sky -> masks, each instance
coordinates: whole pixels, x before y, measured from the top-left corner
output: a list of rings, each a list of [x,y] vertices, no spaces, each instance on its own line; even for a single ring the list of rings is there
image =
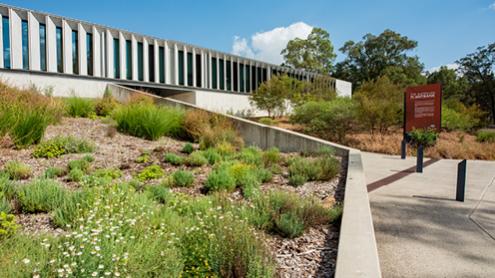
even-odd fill
[[[418,55],[426,70],[432,70],[444,65],[454,66],[456,60],[475,51],[477,47],[495,42],[495,0],[349,0],[345,1],[329,0],[253,0],[245,1],[223,0],[195,0],[187,1],[143,0],[139,1],[117,0],[50,1],[38,0],[13,0],[2,2],[11,5],[41,11],[166,39],[170,39],[204,47],[254,58],[277,64],[283,61],[280,52],[291,38],[306,38],[313,27],[319,27],[328,31],[337,56],[337,61],[341,61],[345,56],[337,50],[348,40],[358,41],[367,33],[378,34],[388,28],[417,41],[419,46],[410,54]]]

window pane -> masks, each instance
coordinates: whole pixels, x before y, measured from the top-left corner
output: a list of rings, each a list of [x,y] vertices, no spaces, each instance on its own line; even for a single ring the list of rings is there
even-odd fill
[[[202,70],[201,65],[202,67],[201,60],[201,56],[200,54],[196,54],[196,86],[198,87],[202,87]]]
[[[262,70],[262,78],[263,82],[267,81],[267,70],[268,69],[264,68]]]
[[[138,70],[138,79],[139,81],[143,81],[144,80],[143,63],[143,44],[142,42],[138,42],[137,46]]]
[[[250,68],[252,68],[248,65],[246,65],[246,92],[250,92],[251,90],[251,86],[250,81],[251,83],[251,77],[250,72],[251,74]]]
[[[57,64],[57,71],[61,73],[63,72],[63,48],[62,39],[63,37],[62,32],[62,28],[60,27],[56,27],[56,36]]]
[[[10,57],[10,34],[9,21],[9,17],[3,16],[2,19],[2,32],[3,46],[4,68],[10,69],[11,68]]]
[[[159,73],[160,83],[165,83],[165,60],[164,62],[165,56],[164,47],[160,46],[159,49]]]
[[[188,86],[193,86],[193,56],[191,52],[188,52],[187,55],[187,82]]]
[[[43,71],[47,71],[46,56],[46,26],[45,24],[41,24],[39,25],[40,45],[40,69]]]
[[[238,90],[238,66],[237,62],[234,62],[233,65],[233,90],[237,92]]]
[[[232,86],[231,73],[232,72],[231,67],[231,63],[230,61],[226,61],[226,74],[227,90],[230,91],[232,90]]]
[[[258,67],[257,68],[257,87],[259,87],[262,82],[262,68]]]
[[[219,75],[220,89],[223,90],[225,89],[225,80],[224,65],[224,61],[223,59],[219,59]]]
[[[184,52],[181,50],[179,50],[178,53],[178,79],[179,85],[184,85]]]
[[[86,53],[87,67],[87,71],[88,75],[92,76],[93,74],[93,38],[91,33],[87,33],[86,36]]]
[[[151,43],[148,47],[148,64],[149,80],[150,82],[154,82],[155,80],[155,71],[154,56],[155,58],[154,51],[154,45],[151,45]]]
[[[245,87],[244,84],[245,79],[244,76],[244,66],[243,64],[239,64],[239,68],[240,74],[239,72],[240,78],[240,92],[244,92]]]
[[[132,78],[132,44],[130,40],[126,40],[126,78],[129,80],[133,79]]]
[[[22,55],[23,69],[25,70],[29,70],[29,43],[28,28],[28,24],[27,20],[22,20],[22,24],[21,22],[22,28]]]
[[[73,72],[74,74],[78,74],[78,32],[76,31],[72,31],[72,56]]]
[[[114,78],[120,78],[120,41],[118,38],[114,38],[113,40],[114,54],[113,56],[114,60]]]
[[[212,57],[211,61],[212,69],[212,75],[211,73],[212,79],[212,87],[213,89],[217,89],[217,59],[216,57]]]

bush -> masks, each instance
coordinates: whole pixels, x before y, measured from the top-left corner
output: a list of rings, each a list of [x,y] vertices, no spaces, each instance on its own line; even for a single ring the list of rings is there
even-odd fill
[[[194,151],[196,152],[192,152],[185,160],[185,163],[189,166],[202,166],[208,164],[208,159],[204,157],[202,152],[198,151]]]
[[[162,186],[148,186],[147,188],[146,186],[146,191],[149,197],[154,200],[160,203],[165,204],[170,201],[172,197],[172,193],[169,188]]]
[[[84,173],[86,173],[89,171],[90,165],[90,161],[89,163],[87,159],[79,159],[70,161],[69,160],[68,167],[69,172],[75,169],[79,169],[80,170]]]
[[[153,179],[157,179],[163,177],[164,175],[165,174],[163,169],[158,165],[150,165],[152,166],[145,167],[137,176],[137,177],[140,181],[144,181]]]
[[[17,224],[16,224],[14,215],[5,213],[6,212],[0,211],[0,240],[2,240],[11,236],[15,234],[17,229]]]
[[[66,110],[68,115],[72,117],[82,117],[86,118],[91,116],[95,114],[95,108],[93,100],[89,99],[82,98],[75,96],[70,97],[65,99]]]
[[[410,143],[415,146],[419,146],[421,145],[424,147],[429,147],[435,145],[438,137],[438,133],[436,131],[428,129],[415,129],[408,133],[410,137]]]
[[[323,180],[329,180],[335,177],[339,173],[340,169],[340,165],[339,161],[332,156],[328,155],[322,155],[315,158],[309,158],[295,157],[289,161],[289,184],[296,186],[303,185],[306,181]]]
[[[300,174],[293,174],[289,176],[289,180],[288,181],[289,185],[291,185],[297,187],[305,184],[308,180],[307,176]]]
[[[43,177],[44,175],[44,178],[52,179],[58,177],[60,177],[66,174],[66,173],[65,169],[57,167],[48,167],[45,171]]]
[[[20,148],[39,143],[41,140],[47,127],[51,121],[51,116],[44,111],[36,109],[31,110],[27,110],[22,112],[17,120],[10,133],[15,145]]]
[[[118,178],[122,177],[122,172],[120,169],[114,168],[104,168],[102,169],[98,169],[93,172],[92,175],[96,177],[103,178],[110,180],[118,179]]]
[[[203,156],[207,159],[209,164],[212,165],[213,165],[222,160],[222,157],[215,148],[209,148],[203,151],[202,152]]]
[[[476,139],[479,142],[495,143],[495,131],[485,130],[481,130],[477,132]]]
[[[276,123],[276,121],[271,118],[260,118],[258,121],[259,123],[271,126],[271,125],[275,125]]]
[[[262,163],[262,157],[263,153],[262,152],[259,148],[255,147],[250,147],[246,148],[243,148],[239,153],[236,158],[246,163],[256,165],[261,165]]]
[[[280,152],[276,147],[273,147],[263,152],[262,157],[263,164],[265,167],[269,167],[273,165],[278,164],[282,159]]]
[[[182,170],[178,170],[172,174],[173,182],[174,186],[179,187],[188,187],[192,185],[194,181],[194,177],[192,173],[188,171]]]
[[[181,165],[184,163],[184,158],[175,154],[171,153],[166,153],[164,156],[164,161],[171,164],[176,166]]]
[[[104,95],[102,99],[97,100],[94,107],[96,115],[104,117],[111,115],[112,112],[117,108],[118,104],[118,103],[113,96],[109,95]]]
[[[136,158],[135,162],[138,163],[148,163],[150,159],[150,155],[149,152],[143,152],[140,156]]]
[[[12,211],[12,207],[9,201],[4,195],[4,193],[0,191],[0,212],[10,213]]]
[[[181,151],[182,153],[191,154],[194,150],[194,148],[192,144],[190,143],[186,143],[183,147]]]
[[[76,220],[84,216],[84,212],[92,203],[92,199],[96,196],[93,196],[94,192],[83,189],[69,193],[67,193],[61,205],[56,208],[53,212],[53,221],[56,226],[65,229],[69,226],[67,225],[72,226]]]
[[[48,179],[37,179],[25,185],[19,186],[16,193],[22,212],[28,213],[49,212],[61,206],[66,196],[66,192],[56,181]]]
[[[76,182],[80,182],[82,179],[85,173],[79,168],[74,168],[70,170],[68,174],[68,179],[71,181]]]
[[[454,99],[448,99],[443,102],[442,109],[442,128],[450,131],[454,130],[469,131],[475,128],[480,126],[485,113],[476,105],[468,106],[458,100]]]
[[[176,108],[161,106],[156,106],[152,104],[142,103],[132,103],[118,109],[113,113],[113,117],[117,123],[117,129],[122,132],[138,137],[150,140],[156,140],[163,135],[174,137],[179,137],[183,136],[183,131],[184,111],[180,109]]]
[[[294,238],[299,236],[303,234],[305,227],[304,222],[293,212],[289,212],[287,213],[282,213],[279,217],[275,219],[275,226],[279,235],[289,238]]]
[[[227,168],[223,167],[224,168],[219,168],[214,170],[210,172],[205,183],[205,188],[208,192],[221,191],[225,191],[230,192],[234,190],[236,186],[236,181]]]
[[[4,169],[5,172],[11,180],[12,179],[17,180],[26,179],[30,177],[32,172],[31,168],[27,165],[21,162],[17,161],[10,161],[5,164]]]
[[[93,152],[95,148],[93,144],[84,139],[79,139],[72,136],[58,136],[54,138],[43,142],[36,147],[33,152],[33,156],[37,158],[55,158],[65,154],[74,153],[82,153]]]

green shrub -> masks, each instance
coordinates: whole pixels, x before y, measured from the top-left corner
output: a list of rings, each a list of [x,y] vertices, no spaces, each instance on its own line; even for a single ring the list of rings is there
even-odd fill
[[[45,171],[43,176],[46,178],[51,179],[65,175],[66,172],[65,169],[57,167],[48,167]]]
[[[262,162],[262,152],[259,148],[255,147],[250,147],[246,148],[243,148],[239,153],[236,158],[246,163],[256,165],[260,165]]]
[[[89,163],[93,162],[95,159],[92,155],[87,154],[86,156],[85,154],[82,158],[82,160],[84,160],[88,162]]]
[[[469,131],[475,128],[480,126],[485,113],[476,105],[468,106],[458,100],[454,99],[448,99],[442,103],[442,128],[449,130],[454,130]]]
[[[111,180],[120,178],[121,176],[122,178],[122,172],[120,169],[116,168],[102,168],[104,169],[99,169],[95,170],[92,174],[93,176],[107,179]]]
[[[205,188],[208,192],[221,191],[225,191],[229,192],[234,190],[236,186],[236,180],[232,175],[227,168],[220,168],[214,170],[210,172],[205,183]]]
[[[152,199],[160,203],[165,204],[170,201],[172,197],[172,193],[169,188],[162,186],[149,186],[145,188],[148,195]]]
[[[154,106],[156,105],[140,102],[142,103],[132,103],[126,106],[117,109],[113,116],[114,120],[117,122],[117,129],[122,132],[138,137],[144,138],[150,140],[155,140],[162,136],[167,135],[165,136],[179,137],[183,136],[183,131],[182,126],[184,118],[184,111],[180,109],[176,108],[161,106]]]
[[[94,106],[95,111],[96,115],[104,117],[111,115],[112,112],[118,107],[118,103],[113,96],[109,95],[104,95],[103,98],[97,100]]]
[[[342,216],[343,211],[343,207],[341,204],[337,204],[329,210],[329,215],[330,221],[334,223],[340,221]]]
[[[215,148],[208,148],[202,152],[204,157],[207,159],[209,164],[212,165],[213,165],[222,160],[222,156],[219,154]]]
[[[12,207],[9,201],[4,195],[4,193],[0,191],[0,212],[10,213],[12,211]]]
[[[188,171],[182,170],[177,170],[172,174],[173,182],[174,186],[179,187],[188,187],[192,185],[194,181],[194,177],[192,173]]]
[[[68,179],[71,181],[76,182],[80,182],[85,174],[80,168],[74,168],[70,170],[68,174]]]
[[[314,158],[312,157],[308,158],[296,157],[290,160],[288,169],[289,171],[289,184],[294,186],[298,186],[303,185],[307,181],[323,180],[321,181],[329,180],[335,177],[340,171],[340,165],[339,161],[330,155],[321,155]]]
[[[93,174],[89,175],[84,175],[80,180],[79,184],[83,187],[98,187],[105,186],[111,184],[113,179],[109,176],[97,176]]]
[[[264,117],[266,118],[261,118],[259,119],[259,123],[267,125],[275,125],[276,123],[276,121],[271,118],[268,118]]]
[[[66,97],[65,102],[67,113],[68,115],[72,117],[84,117],[86,118],[91,116],[95,114],[95,109],[93,100],[82,98],[76,96],[72,96],[72,97],[67,98]]]
[[[150,159],[150,155],[149,152],[145,152],[140,155],[140,156],[136,158],[135,162],[138,163],[148,163]]]
[[[235,154],[236,150],[236,148],[231,143],[227,142],[221,142],[215,146],[215,149],[219,155],[220,154],[223,157],[231,156]]]
[[[152,166],[145,167],[137,176],[137,177],[140,181],[144,181],[153,179],[157,179],[163,177],[165,173],[163,169],[158,165],[150,165]]]
[[[273,176],[271,171],[267,169],[263,168],[257,168],[256,171],[257,175],[259,180],[263,183],[271,181]]]
[[[194,151],[196,152],[192,152],[185,160],[186,165],[191,166],[202,166],[208,164],[208,159],[204,157],[202,152],[198,151]]]
[[[16,187],[15,182],[9,179],[9,174],[0,172],[0,191],[2,195],[6,200],[10,200],[14,198],[15,197]]]
[[[284,237],[290,238],[294,238],[299,236],[303,234],[305,227],[304,222],[293,212],[282,213],[278,218],[275,219],[275,225],[277,233]]]
[[[181,151],[182,153],[191,154],[194,150],[194,148],[192,144],[190,143],[186,143],[183,147]]]
[[[485,130],[481,130],[477,132],[476,139],[479,142],[495,143],[495,131]]]
[[[16,180],[26,179],[30,177],[32,172],[31,167],[28,166],[28,165],[18,161],[10,161],[5,164],[4,169],[5,173],[10,177],[8,178]]]
[[[279,163],[282,159],[280,152],[276,147],[273,147],[263,152],[262,157],[263,165],[266,167],[268,167]]]
[[[6,212],[0,211],[0,240],[2,240],[11,236],[15,234],[17,230],[17,224],[16,224],[14,215],[5,213]]]
[[[47,127],[52,121],[51,115],[48,114],[44,111],[37,109],[27,109],[22,111],[17,119],[10,132],[10,134],[13,140],[15,145],[19,148],[23,148],[27,146],[39,143],[41,140]]]
[[[308,180],[307,176],[300,174],[293,174],[289,176],[289,180],[288,181],[289,185],[291,185],[297,187],[305,184]]]
[[[437,140],[438,134],[436,131],[428,129],[415,129],[408,133],[410,137],[410,143],[415,146],[419,146],[421,145],[424,147],[429,147],[435,145]]]
[[[93,152],[95,147],[94,145],[86,140],[76,138],[72,136],[58,136],[54,138],[46,141],[45,141],[38,145],[36,147],[33,152],[33,156],[37,158],[53,158],[58,157],[65,154],[74,153],[82,153]]]
[[[20,186],[17,190],[16,194],[22,211],[28,213],[49,212],[59,207],[63,203],[66,196],[66,192],[56,181],[48,179],[37,179],[27,184]]]
[[[85,190],[78,190],[70,193],[67,193],[63,201],[53,212],[53,221],[56,226],[62,228],[67,228],[67,225],[73,225],[76,220],[84,216],[84,212],[92,203],[92,199],[96,196],[92,195],[95,193]]]
[[[87,161],[89,160],[83,159],[79,159],[70,161],[69,160],[68,167],[69,172],[75,169],[79,169],[80,170],[84,173],[87,173],[89,170],[90,166],[90,162]]]
[[[164,156],[164,161],[171,164],[176,166],[181,165],[184,163],[184,158],[175,154],[171,153],[166,153]]]

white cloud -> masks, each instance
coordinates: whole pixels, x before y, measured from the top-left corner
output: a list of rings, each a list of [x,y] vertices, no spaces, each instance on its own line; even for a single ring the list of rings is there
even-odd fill
[[[495,11],[495,2],[493,2],[493,3],[489,5],[489,8]]]
[[[281,64],[284,58],[279,54],[286,46],[289,40],[296,38],[306,39],[311,32],[313,27],[303,22],[297,22],[285,27],[278,27],[266,32],[259,32],[251,36],[250,40],[235,35],[232,48],[232,53],[236,55],[257,59],[275,64]]]
[[[455,63],[450,63],[452,64],[441,65],[441,66],[433,67],[428,70],[429,73],[431,73],[439,71],[442,66],[444,66],[448,68],[446,69],[450,69],[457,70],[459,67],[459,65]]]

